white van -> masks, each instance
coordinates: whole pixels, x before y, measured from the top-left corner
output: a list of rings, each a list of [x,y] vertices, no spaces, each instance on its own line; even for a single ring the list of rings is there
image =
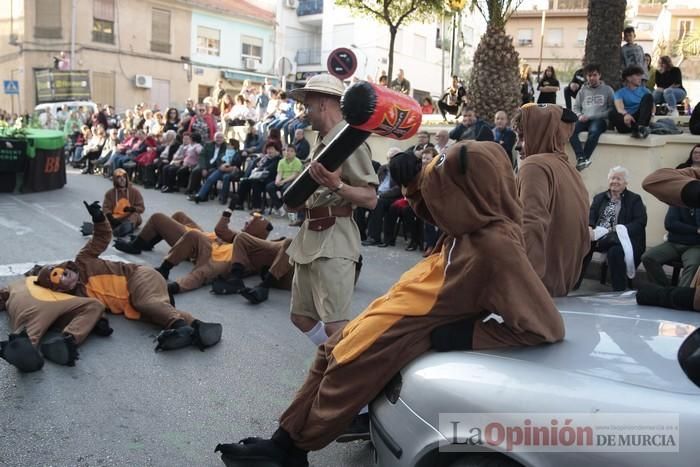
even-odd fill
[[[98,111],[97,103],[90,101],[65,101],[63,102],[43,103],[36,106],[35,109],[35,113],[41,115],[42,113],[49,112],[55,117],[58,108],[61,108],[67,115],[71,112],[76,110],[80,107],[90,108],[94,113]]]

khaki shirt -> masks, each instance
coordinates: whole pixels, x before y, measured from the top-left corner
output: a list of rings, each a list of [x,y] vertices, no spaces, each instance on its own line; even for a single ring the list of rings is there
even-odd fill
[[[360,248],[360,237],[359,230],[352,216],[348,217],[337,217],[334,225],[323,231],[311,231],[308,227],[308,219],[303,223],[299,232],[292,242],[287,252],[292,263],[308,264],[318,258],[345,258],[354,261],[358,261]],[[378,179],[371,162],[371,151],[365,142],[341,165],[341,179],[345,184],[355,187],[365,187],[371,185],[378,185]],[[309,197],[305,205],[307,209],[326,206],[343,206],[352,204],[326,187],[320,187]],[[315,160],[323,148],[330,143],[347,123],[341,120],[324,138],[316,142],[312,155],[311,160]]]

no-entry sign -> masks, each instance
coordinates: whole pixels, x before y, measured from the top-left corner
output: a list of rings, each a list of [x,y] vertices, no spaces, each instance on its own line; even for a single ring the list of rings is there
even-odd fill
[[[331,74],[342,80],[350,78],[355,72],[357,68],[357,58],[353,51],[346,48],[339,48],[334,50],[328,55],[327,68],[330,74]]]

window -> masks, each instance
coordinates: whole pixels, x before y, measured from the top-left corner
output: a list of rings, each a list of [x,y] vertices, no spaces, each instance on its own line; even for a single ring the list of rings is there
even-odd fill
[[[220,31],[216,29],[201,26],[197,26],[197,53],[203,55],[220,56]]]
[[[168,54],[171,53],[170,34],[170,22],[171,20],[169,11],[153,8],[152,11],[152,26],[151,51]]]
[[[35,23],[34,34],[35,38],[54,39],[62,39],[62,27],[60,1],[52,0],[35,0]]]
[[[560,27],[555,29],[548,29],[546,32],[545,46],[550,47],[562,47],[562,41],[563,31]]]
[[[103,43],[114,44],[114,0],[93,0],[93,21],[92,38],[93,42],[99,42]]]
[[[586,40],[587,36],[587,29],[582,29],[582,28],[577,30],[577,37],[576,46],[579,47],[584,47],[585,45]]]
[[[528,47],[533,45],[532,34],[533,36],[533,29],[518,29],[518,46],[528,46]]]
[[[639,22],[635,27],[636,31],[639,32],[648,32],[653,31],[654,27],[654,24],[649,22]]]
[[[686,35],[690,33],[692,28],[692,20],[680,20],[679,23],[678,38],[679,40],[683,39]]]
[[[262,39],[248,36],[242,36],[241,40],[242,44],[242,60],[245,61],[245,59],[255,59],[262,63],[262,49],[263,43]]]

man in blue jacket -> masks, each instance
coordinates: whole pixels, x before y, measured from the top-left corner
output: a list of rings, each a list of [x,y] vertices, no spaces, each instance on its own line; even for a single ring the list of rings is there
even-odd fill
[[[661,286],[670,286],[671,284],[663,269],[663,265],[673,261],[681,261],[683,265],[683,270],[679,280],[678,287],[689,287],[694,276],[700,264],[700,209],[670,206],[665,217],[665,228],[668,232],[667,240],[647,251],[642,257],[643,264],[651,281]]]

